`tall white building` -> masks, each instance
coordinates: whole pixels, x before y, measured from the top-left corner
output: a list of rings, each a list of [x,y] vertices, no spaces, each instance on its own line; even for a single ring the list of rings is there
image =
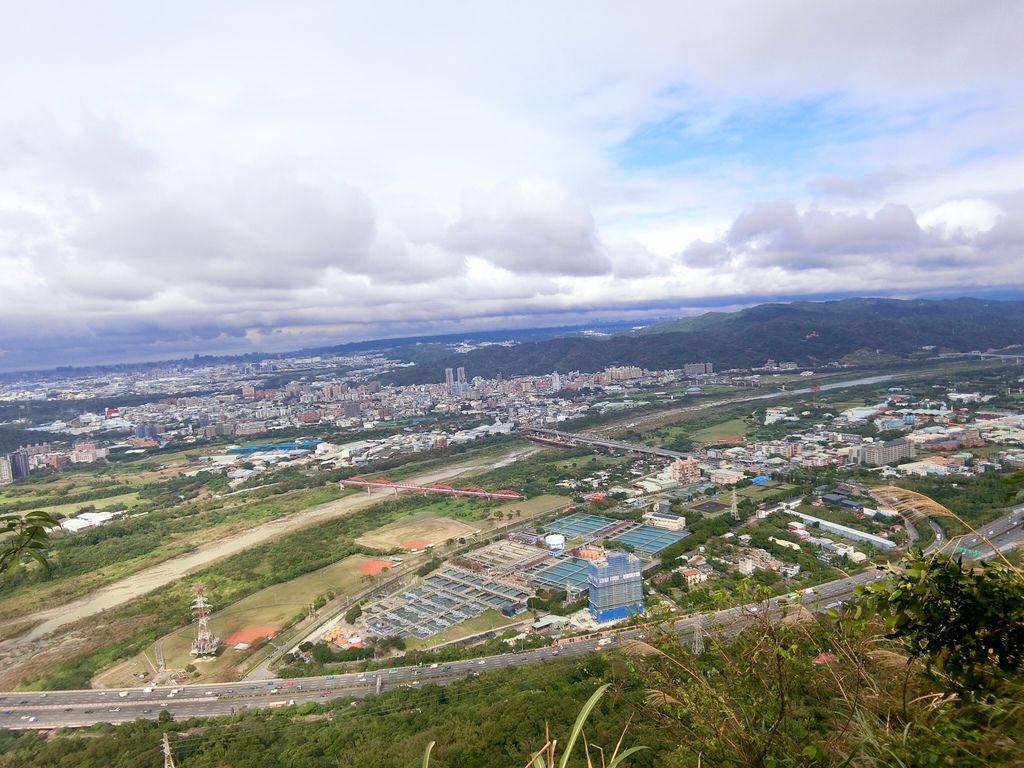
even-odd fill
[[[11,484],[14,480],[12,467],[10,459],[6,456],[0,456],[0,486]]]

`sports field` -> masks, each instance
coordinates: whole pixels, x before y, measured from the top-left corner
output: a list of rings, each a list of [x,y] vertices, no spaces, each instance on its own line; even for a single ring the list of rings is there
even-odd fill
[[[420,514],[388,525],[356,539],[356,544],[386,551],[396,549],[417,550],[444,543],[448,540],[469,537],[479,532],[480,528],[447,517],[436,517],[431,514]]]

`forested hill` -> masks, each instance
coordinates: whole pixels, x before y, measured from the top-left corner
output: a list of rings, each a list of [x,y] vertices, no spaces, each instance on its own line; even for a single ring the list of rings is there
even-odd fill
[[[734,313],[710,313],[694,318],[651,326],[641,331],[603,339],[568,337],[504,347],[489,347],[462,354],[457,354],[395,372],[388,380],[401,384],[444,382],[444,368],[464,366],[469,376],[484,376],[549,373],[553,371],[598,371],[608,366],[635,365],[650,369],[674,369],[689,361],[710,361],[719,369],[761,365],[769,358],[806,365],[823,364],[867,348],[903,358],[927,346],[952,351],[998,348],[1024,343],[1024,302],[969,299],[939,300],[857,299],[817,303],[803,302],[761,305]]]

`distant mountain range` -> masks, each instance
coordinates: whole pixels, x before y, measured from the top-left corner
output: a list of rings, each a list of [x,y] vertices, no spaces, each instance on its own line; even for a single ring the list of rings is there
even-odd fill
[[[858,298],[835,301],[760,305],[732,313],[712,313],[657,324],[605,338],[562,337],[519,344],[512,347],[489,347],[419,362],[417,366],[396,371],[387,378],[397,384],[444,382],[444,368],[464,366],[468,376],[492,377],[498,374],[544,374],[553,371],[597,371],[609,366],[634,365],[650,369],[680,368],[686,362],[710,361],[719,369],[759,366],[768,360],[793,361],[803,366],[822,365],[865,350],[890,357],[906,358],[931,346],[937,351],[963,351],[998,348],[1024,343],[1024,302],[977,299],[915,300]]]

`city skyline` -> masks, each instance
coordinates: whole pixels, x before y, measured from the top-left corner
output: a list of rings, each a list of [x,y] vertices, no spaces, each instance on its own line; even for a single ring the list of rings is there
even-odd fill
[[[621,5],[519,5],[516,9],[305,4],[286,13],[266,3],[240,9],[107,3],[102,10],[43,3],[0,11],[5,98],[0,117],[0,370],[295,349],[351,340],[678,315],[800,297],[978,295],[1020,291],[1024,221],[1021,64],[1015,38],[1023,15],[1018,4],[912,3],[772,4],[656,5],[643,14]]]

